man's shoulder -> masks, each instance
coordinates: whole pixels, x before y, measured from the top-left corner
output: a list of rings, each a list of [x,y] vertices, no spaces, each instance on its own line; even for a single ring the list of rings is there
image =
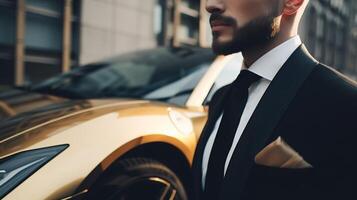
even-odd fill
[[[357,107],[357,91],[356,82],[350,79],[336,70],[330,67],[323,64],[318,64],[311,73],[307,80],[305,82],[302,89],[300,91],[299,99],[308,104],[313,106],[317,109],[329,110],[330,113],[334,113],[333,115],[341,117],[346,118],[342,116],[351,116],[355,114]]]
[[[319,63],[312,72],[308,80],[310,82],[314,84],[319,86],[320,89],[327,92],[332,93],[343,95],[352,95],[356,96],[357,88],[357,82],[351,79],[329,66]]]

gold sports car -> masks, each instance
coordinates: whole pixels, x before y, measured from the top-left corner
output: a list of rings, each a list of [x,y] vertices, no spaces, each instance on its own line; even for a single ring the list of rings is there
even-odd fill
[[[0,91],[0,197],[7,200],[74,199],[170,199],[182,200],[190,197],[190,168],[196,144],[207,117],[207,103],[217,89],[233,81],[239,72],[242,59],[239,54],[223,57],[215,57],[209,49],[195,48],[158,48],[127,54],[111,59],[81,67],[74,68],[69,72],[29,86]]]

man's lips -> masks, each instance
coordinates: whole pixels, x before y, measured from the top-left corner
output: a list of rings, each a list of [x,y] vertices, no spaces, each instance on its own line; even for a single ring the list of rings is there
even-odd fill
[[[211,21],[210,26],[211,24],[211,28],[213,32],[218,31],[220,31],[229,27],[230,25],[226,23],[222,22],[224,21],[215,20],[213,21]]]

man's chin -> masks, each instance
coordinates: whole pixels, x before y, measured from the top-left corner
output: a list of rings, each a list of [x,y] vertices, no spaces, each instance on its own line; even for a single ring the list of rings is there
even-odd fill
[[[238,53],[242,51],[237,45],[233,45],[233,42],[225,42],[213,41],[212,45],[212,49],[215,54],[220,55],[227,55],[235,53]]]

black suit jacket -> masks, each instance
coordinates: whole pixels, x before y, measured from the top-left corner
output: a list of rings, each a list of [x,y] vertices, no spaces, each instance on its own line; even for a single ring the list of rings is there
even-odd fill
[[[270,84],[255,110],[243,133],[233,154],[221,188],[221,199],[227,200],[284,199],[357,199],[357,94],[356,83],[346,78],[334,70],[319,63],[311,57],[303,45],[293,53]],[[254,161],[255,155],[280,136],[314,168],[306,169],[284,169],[257,165]],[[211,100],[209,109],[208,120],[200,137],[194,158],[193,168],[194,178],[194,189],[196,199],[201,199],[202,193],[201,185],[203,152],[207,141],[222,110],[222,101],[230,86],[230,84],[218,90]]]

